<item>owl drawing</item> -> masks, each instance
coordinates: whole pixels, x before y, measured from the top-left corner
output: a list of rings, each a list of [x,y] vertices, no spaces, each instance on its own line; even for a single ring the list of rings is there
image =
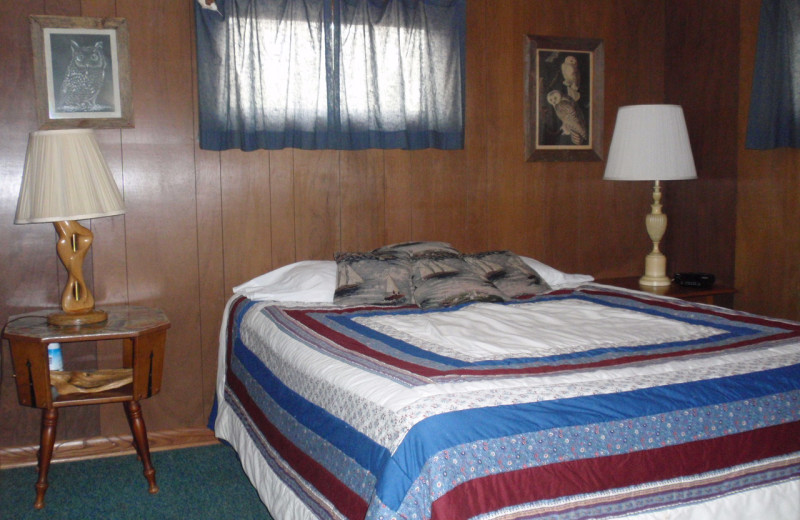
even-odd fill
[[[560,120],[562,133],[569,136],[571,141],[575,145],[586,144],[588,137],[585,120],[583,115],[570,97],[562,96],[561,91],[553,90],[547,94],[546,99],[554,108],[556,116]]]
[[[574,56],[567,56],[561,66],[561,71],[564,78],[563,84],[566,86],[568,95],[575,101],[580,100],[580,87],[581,79],[579,70],[577,60]]]
[[[58,110],[66,112],[86,112],[108,110],[103,106],[98,106],[97,98],[104,84],[106,71],[108,66],[107,60],[103,50],[103,42],[98,42],[93,45],[81,46],[73,40],[70,42],[72,55],[65,74],[60,90],[60,98],[58,104]]]

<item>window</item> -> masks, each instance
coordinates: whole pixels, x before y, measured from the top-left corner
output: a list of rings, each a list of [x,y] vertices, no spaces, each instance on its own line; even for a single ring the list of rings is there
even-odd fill
[[[200,110],[200,144],[203,149],[278,149],[288,147],[311,149],[417,148],[463,149],[464,102],[465,0],[217,0],[219,13],[196,8]]]

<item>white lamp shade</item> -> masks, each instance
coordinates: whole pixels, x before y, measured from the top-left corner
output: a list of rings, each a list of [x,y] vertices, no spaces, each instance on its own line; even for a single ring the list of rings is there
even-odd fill
[[[125,213],[123,200],[91,129],[69,129],[40,131],[30,133],[23,178],[16,213],[15,223],[19,224],[88,219]]]
[[[604,176],[607,180],[646,180],[655,181],[693,179],[697,177],[689,140],[687,128],[682,108],[677,105],[634,105],[621,107],[618,112]]]

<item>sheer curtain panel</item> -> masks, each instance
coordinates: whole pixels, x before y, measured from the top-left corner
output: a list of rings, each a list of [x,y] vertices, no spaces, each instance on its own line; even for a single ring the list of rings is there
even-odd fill
[[[760,12],[759,31],[746,140],[746,147],[753,149],[770,149],[784,147],[800,148],[800,2],[796,0],[763,0]]]
[[[201,148],[211,150],[240,149],[244,150],[293,148],[312,149],[421,148],[461,149],[464,141],[465,32],[465,0],[216,0],[218,12],[195,7],[196,15]]]

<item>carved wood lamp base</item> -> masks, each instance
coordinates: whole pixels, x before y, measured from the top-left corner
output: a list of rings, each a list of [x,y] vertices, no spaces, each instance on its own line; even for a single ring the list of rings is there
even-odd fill
[[[79,326],[102,323],[106,322],[108,317],[106,312],[98,309],[93,309],[90,311],[79,313],[55,312],[48,316],[48,324],[58,326]]]

